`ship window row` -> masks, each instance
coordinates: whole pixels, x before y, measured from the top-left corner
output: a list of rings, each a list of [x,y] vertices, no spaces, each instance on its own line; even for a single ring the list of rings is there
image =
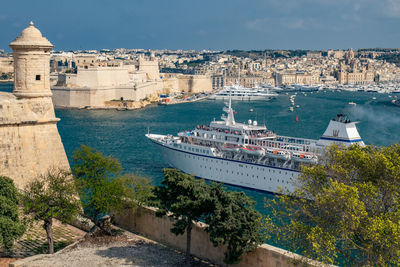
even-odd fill
[[[196,152],[200,153],[209,154],[210,154],[210,151],[205,149],[192,148],[184,146],[182,147],[182,145],[179,145],[179,148],[182,148],[185,150]],[[178,145],[174,144],[175,147]]]
[[[200,168],[203,168],[207,169],[207,166],[204,166],[200,165]],[[243,177],[243,173],[237,172],[236,173],[238,175],[242,175]],[[220,169],[216,168],[216,171],[218,171],[222,172],[222,169]],[[287,181],[286,180],[286,184],[289,184],[289,181]],[[252,178],[255,178],[255,175],[252,175]],[[278,184],[280,181],[278,178],[277,180]],[[259,177],[257,174],[256,178],[259,179]],[[272,179],[270,176],[269,180],[272,181]],[[212,167],[209,167],[210,170],[212,170]],[[226,170],[227,173],[230,173],[228,172],[230,171]],[[266,177],[262,177],[264,178],[265,181],[266,179]],[[284,180],[283,180],[282,181],[284,184],[285,182]],[[232,171],[232,174],[234,174],[234,171]],[[249,177],[249,174],[247,174],[247,177]]]
[[[202,159],[204,161],[208,161],[208,159],[206,158],[202,158],[197,156],[193,156],[193,158],[195,158],[199,160]],[[209,154],[209,151],[200,149],[200,153],[201,152]],[[238,164],[239,167],[243,167],[244,166],[242,164]],[[186,158],[186,156],[190,158],[192,157],[189,155],[185,155]],[[279,170],[279,174],[282,174],[282,172],[283,171]],[[276,170],[272,169],[272,172],[275,173],[275,171]],[[285,175],[289,174],[287,173],[289,172],[285,171]],[[294,177],[294,173],[293,174],[292,172],[291,177]],[[220,161],[222,165],[225,162],[221,161]],[[268,172],[271,172],[271,169],[268,169]],[[212,158],[211,160],[210,158],[210,162],[213,162]],[[244,167],[246,168],[249,166],[245,165]],[[229,165],[229,162],[226,162],[227,165]],[[253,169],[253,166],[251,166],[251,169]],[[259,170],[259,167],[257,167],[257,170]],[[264,173],[266,170],[267,169],[264,169]],[[217,163],[218,163],[217,159],[216,162]],[[197,150],[199,150],[198,148]],[[222,172],[222,169],[221,170]]]

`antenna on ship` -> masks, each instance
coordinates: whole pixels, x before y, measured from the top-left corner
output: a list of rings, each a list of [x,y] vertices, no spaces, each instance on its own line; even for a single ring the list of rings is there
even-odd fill
[[[265,128],[266,125],[265,114],[265,110],[263,113],[263,122]]]
[[[229,96],[228,108],[226,110],[226,106],[224,109],[225,112],[227,112],[228,117],[224,119],[226,123],[226,125],[235,125],[234,113],[232,108],[231,101],[232,100],[231,97],[231,90]]]
[[[240,88],[240,62],[239,60],[238,67],[238,85]]]

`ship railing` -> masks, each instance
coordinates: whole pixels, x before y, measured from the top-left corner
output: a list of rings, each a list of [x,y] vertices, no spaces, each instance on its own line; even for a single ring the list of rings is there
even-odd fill
[[[295,137],[281,136],[277,136],[277,141],[282,141],[286,143],[291,143],[300,144],[311,145],[316,143],[318,141],[313,139],[299,138]]]
[[[230,131],[225,129],[217,129],[206,126],[198,125],[197,127],[196,125],[196,130],[198,130],[210,132],[223,133],[237,135],[242,135],[242,132],[240,131],[235,130]]]
[[[263,134],[260,134],[247,136],[248,138],[253,139],[269,139],[278,137],[275,135],[277,134],[271,133],[267,133]]]
[[[265,149],[277,149],[286,151],[291,152],[299,152],[312,153],[316,153],[316,147],[312,145],[295,143],[291,143],[266,139],[256,140],[258,139],[254,139],[250,140],[249,145],[254,145],[263,147]]]

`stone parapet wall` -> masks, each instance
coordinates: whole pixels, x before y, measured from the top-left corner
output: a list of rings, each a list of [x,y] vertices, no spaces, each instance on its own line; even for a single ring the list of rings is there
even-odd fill
[[[139,233],[151,239],[168,245],[182,251],[186,250],[186,235],[175,236],[170,230],[175,220],[166,216],[160,217],[156,217],[154,208],[141,207],[134,211],[128,209],[115,216],[115,222],[121,227],[127,230]],[[265,267],[302,266],[305,264],[299,263],[300,256],[291,252],[265,244],[263,244],[255,250],[242,256],[242,262],[229,266],[246,267],[262,266]],[[209,260],[217,264],[224,265],[223,261],[225,249],[223,246],[214,247],[210,241],[208,233],[204,231],[205,225],[201,223],[197,223],[192,230],[192,237],[191,250],[192,254],[202,259]],[[316,266],[317,263],[309,261],[310,265]]]
[[[54,110],[51,98],[47,97],[26,99],[19,99],[15,96],[13,94],[0,92],[0,125],[5,124],[23,124],[27,122],[39,122],[56,121]]]

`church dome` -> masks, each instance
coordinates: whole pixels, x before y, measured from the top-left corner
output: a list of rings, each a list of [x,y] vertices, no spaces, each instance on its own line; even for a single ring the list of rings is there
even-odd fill
[[[12,48],[17,47],[46,47],[50,48],[54,46],[46,39],[46,38],[42,36],[41,32],[35,27],[34,26],[33,22],[30,22],[29,26],[23,30],[20,36],[10,43],[10,47]]]

